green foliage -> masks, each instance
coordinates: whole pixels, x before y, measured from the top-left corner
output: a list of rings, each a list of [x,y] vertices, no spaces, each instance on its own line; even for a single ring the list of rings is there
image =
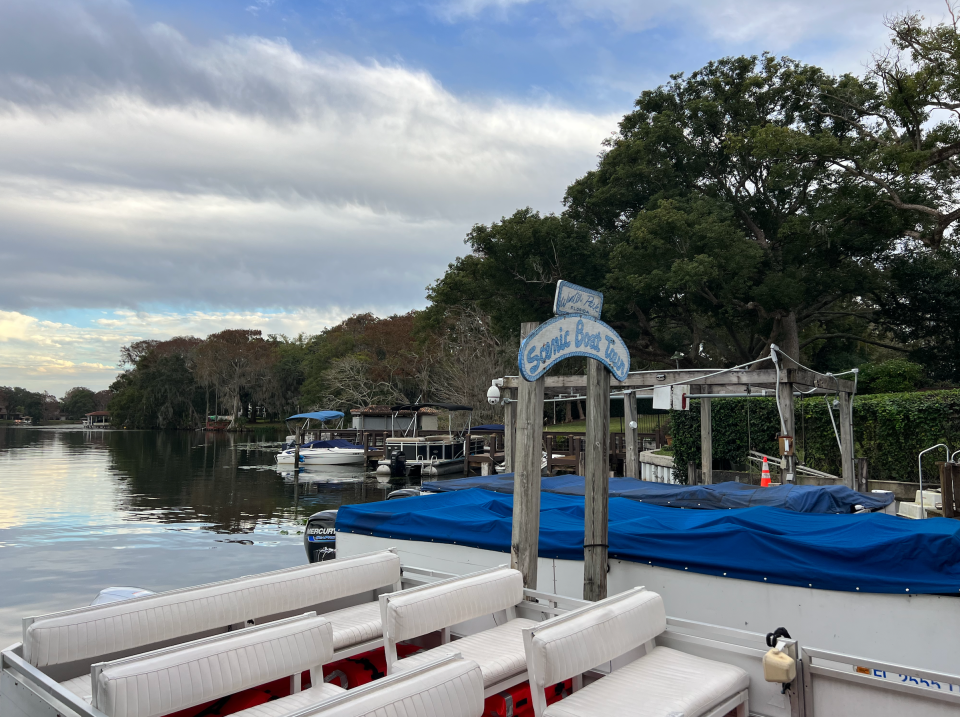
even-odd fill
[[[96,410],[96,394],[90,389],[83,387],[77,387],[69,390],[64,396],[61,402],[61,409],[68,419],[75,420],[83,418],[86,414]]]
[[[111,387],[114,393],[109,405],[112,424],[132,428],[193,428],[202,424],[201,414],[204,410],[204,393],[188,367],[186,357],[181,353],[164,353],[152,351],[141,357],[133,369],[120,375]]]
[[[955,449],[960,447],[960,390],[856,396],[854,404],[855,456],[867,458],[871,479],[914,482],[918,480],[917,456],[921,450],[939,443],[946,443]],[[773,398],[752,399],[713,399],[713,451],[716,464],[727,461],[727,468],[746,470],[748,449],[776,456],[778,452],[779,418]],[[840,453],[829,412],[832,400],[819,397],[795,401],[796,446],[801,463],[816,469],[840,475]],[[671,432],[675,454],[675,478],[686,483],[688,461],[700,465],[700,419],[699,400],[693,400],[689,411],[671,411]],[[928,453],[923,462],[925,480],[938,480],[937,460],[943,460],[943,451]]]
[[[924,373],[922,366],[903,358],[898,358],[880,363],[869,363],[861,366],[858,381],[858,391],[864,394],[887,393],[898,393],[915,390],[921,386]]]
[[[960,349],[960,249],[953,247],[942,247],[938,252],[930,253],[914,249],[897,254],[887,262],[888,285],[886,291],[878,297],[882,315],[891,325],[897,338],[913,348],[909,359],[924,366],[930,378],[942,381],[960,381],[960,363],[956,360]]]
[[[22,387],[0,387],[0,406],[4,406],[12,413],[18,413],[36,418],[42,418],[45,401],[45,394],[41,392],[32,392]]]
[[[527,208],[488,226],[476,225],[465,238],[472,252],[450,265],[445,275],[427,289],[431,305],[417,320],[423,329],[435,331],[440,330],[453,307],[473,306],[491,318],[494,331],[505,338],[518,335],[521,322],[551,319],[556,281],[562,278],[584,286],[600,287],[608,270],[606,245],[594,241],[587,225],[575,223],[565,216],[544,215]]]

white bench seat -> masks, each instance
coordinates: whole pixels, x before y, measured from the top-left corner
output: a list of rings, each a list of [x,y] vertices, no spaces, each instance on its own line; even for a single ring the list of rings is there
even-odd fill
[[[463,658],[477,663],[481,671],[485,688],[492,686],[526,672],[526,662],[522,634],[523,629],[537,625],[536,621],[517,617],[500,626],[464,637],[432,649],[411,656],[398,661],[394,666],[398,672],[408,670],[436,660],[445,655],[461,654]]]
[[[286,677],[298,679],[302,671],[310,669],[312,684],[322,684],[322,665],[330,660],[333,653],[331,625],[323,618],[309,612],[304,616],[282,620],[110,662],[95,664],[92,669],[93,705],[108,717],[160,717]]]
[[[367,603],[324,614],[324,617],[333,625],[333,645],[335,651],[374,640],[382,638],[382,623],[379,602],[373,601]]]
[[[260,621],[398,585],[401,577],[399,558],[391,550],[368,554],[318,563],[215,583],[25,619],[23,627],[23,657],[33,666],[41,667],[104,659],[112,655],[179,639],[187,640],[211,631],[225,631],[230,626],[246,624],[250,620]],[[344,616],[344,630],[367,635],[371,630],[364,612],[359,623]],[[377,603],[373,601],[368,609],[372,615]]]
[[[92,703],[92,693],[91,678],[89,674],[85,674],[60,683],[61,686],[79,697],[88,703]]]
[[[535,717],[607,717],[614,715],[632,717],[721,717],[735,708],[739,717],[748,715],[749,674],[738,667],[655,645],[655,639],[666,630],[666,616],[661,596],[639,587],[556,617],[524,630],[524,643]],[[606,663],[639,652],[643,654],[582,689],[576,689],[579,676]],[[545,705],[544,688],[575,677],[574,694],[550,706]]]
[[[309,707],[345,692],[341,687],[327,683],[321,684],[283,698],[269,701],[263,704],[234,713],[229,717],[282,717]]]
[[[293,717],[482,717],[484,706],[484,690],[480,670],[476,664],[459,656],[449,656],[404,672],[394,674],[341,693],[309,707],[287,714]],[[230,717],[281,717],[272,713],[252,715],[246,710]]]
[[[748,674],[737,667],[702,658],[665,647],[656,647],[649,653],[546,708],[543,717],[610,717],[614,715],[626,717],[666,717],[672,715],[694,716],[706,714],[749,686]]]

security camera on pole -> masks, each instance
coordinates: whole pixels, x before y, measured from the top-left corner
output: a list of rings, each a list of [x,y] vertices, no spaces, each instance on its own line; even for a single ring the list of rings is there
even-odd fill
[[[543,377],[558,361],[576,356],[593,359],[588,361],[585,470],[584,599],[597,601],[606,597],[608,537],[610,373],[619,381],[626,380],[630,365],[629,351],[620,336],[600,319],[603,301],[603,294],[560,280],[555,295],[554,318],[541,325],[524,323],[521,330],[522,340],[518,358],[520,374],[524,380],[519,391],[517,417],[517,462],[514,481],[513,533],[511,545],[511,565],[522,572],[526,587],[536,588],[542,446]]]

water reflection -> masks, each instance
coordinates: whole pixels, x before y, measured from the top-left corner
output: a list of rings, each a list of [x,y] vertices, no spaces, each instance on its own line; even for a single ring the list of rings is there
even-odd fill
[[[4,646],[16,638],[20,617],[86,604],[103,586],[130,585],[162,590],[290,566],[304,563],[302,524],[311,513],[348,504],[381,500],[400,484],[382,484],[351,467],[318,466],[300,471],[300,482],[294,485],[292,472],[278,473],[273,459],[283,436],[273,432],[252,434],[134,431],[88,431],[77,428],[0,428],[0,585],[0,641]]]

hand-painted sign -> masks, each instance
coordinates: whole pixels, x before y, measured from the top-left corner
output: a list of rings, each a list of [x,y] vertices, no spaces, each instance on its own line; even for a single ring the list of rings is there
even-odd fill
[[[554,305],[554,315],[578,314],[591,316],[596,319],[600,319],[603,302],[603,294],[599,292],[576,285],[560,279],[557,283]]]
[[[626,380],[630,364],[629,352],[624,342],[614,330],[602,321],[585,315],[563,315],[550,320],[541,325],[525,338],[521,345],[518,360],[520,372],[524,379],[534,381],[544,374],[558,361],[575,356],[584,356],[602,362],[618,381]]]

